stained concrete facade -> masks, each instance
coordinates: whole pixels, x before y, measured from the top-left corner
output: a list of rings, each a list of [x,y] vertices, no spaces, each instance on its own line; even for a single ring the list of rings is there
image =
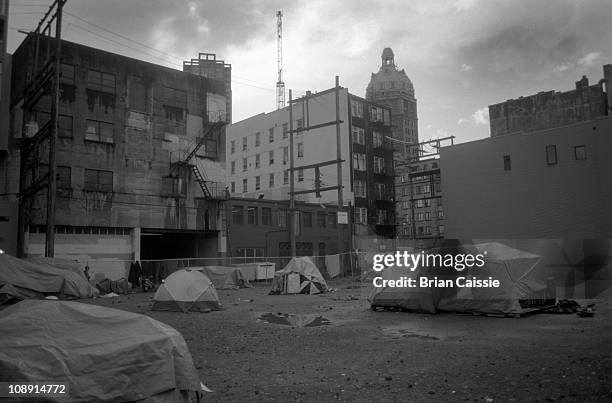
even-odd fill
[[[63,40],[61,62],[60,129],[57,144],[58,183],[56,217],[56,256],[88,262],[93,271],[100,270],[111,276],[121,273],[123,262],[135,259],[187,257],[223,254],[225,249],[224,216],[221,202],[225,196],[223,153],[225,142],[223,131],[207,131],[215,124],[222,127],[219,117],[225,115],[225,99],[220,105],[209,100],[223,98],[224,84],[217,81],[129,58]],[[32,114],[24,118],[22,104],[25,81],[32,64],[33,35],[22,43],[13,56],[9,173],[3,187],[10,196],[19,193],[19,147],[49,119],[50,100],[47,94],[37,103]],[[46,189],[32,197],[28,210],[25,254],[37,255],[43,252]],[[27,168],[26,182],[30,183],[45,174],[48,151],[47,143],[42,142],[33,165]],[[194,165],[206,180],[210,191],[207,197],[195,174]],[[200,141],[203,145],[190,161],[185,159]],[[151,247],[153,239],[167,241],[160,246]],[[101,262],[109,259],[118,260],[116,264]]]
[[[447,238],[472,239],[484,238],[489,239],[586,239],[599,238],[612,239],[612,211],[609,206],[612,199],[612,160],[609,155],[612,148],[612,117],[602,117],[562,127],[522,134],[499,136],[442,148],[440,160],[444,200],[445,228]]]
[[[490,130],[492,137],[523,132],[529,132],[558,127],[589,120],[604,116],[612,116],[612,94],[610,90],[612,83],[612,64],[603,66],[603,78],[596,84],[590,85],[586,75],[576,82],[575,90],[563,92],[549,91],[505,101],[505,102],[489,106]]]

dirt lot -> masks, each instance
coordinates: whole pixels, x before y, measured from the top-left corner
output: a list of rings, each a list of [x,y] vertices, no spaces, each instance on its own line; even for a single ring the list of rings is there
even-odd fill
[[[596,300],[596,315],[592,318],[580,318],[575,315],[536,314],[518,319],[446,314],[430,315],[395,312],[374,312],[370,311],[364,296],[368,293],[349,283],[336,283],[337,292],[312,296],[270,296],[268,286],[260,285],[250,289],[219,291],[224,310],[210,313],[177,313],[150,311],[152,293],[133,294],[110,299],[90,299],[90,303],[146,314],[179,330],[187,341],[202,380],[214,392],[206,395],[206,401],[219,402],[276,401],[280,402],[345,401],[488,401],[583,401],[587,402],[612,401],[612,297]],[[265,322],[257,318],[268,313],[281,313],[322,316],[332,323],[313,327],[291,326]]]

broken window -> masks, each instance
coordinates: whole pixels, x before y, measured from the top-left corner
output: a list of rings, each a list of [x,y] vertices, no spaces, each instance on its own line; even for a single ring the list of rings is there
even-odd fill
[[[93,120],[86,120],[86,125],[85,140],[101,142],[108,143],[114,143],[113,123],[111,123]]]
[[[116,88],[116,82],[115,75],[110,73],[106,73],[99,71],[93,70],[89,70],[87,78],[87,88],[112,94],[115,94]]]

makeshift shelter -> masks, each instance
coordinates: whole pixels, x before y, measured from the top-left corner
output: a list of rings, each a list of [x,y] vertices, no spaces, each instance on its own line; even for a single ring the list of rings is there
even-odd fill
[[[281,270],[276,272],[273,280],[271,294],[317,294],[328,290],[327,285],[321,273],[314,263],[307,257],[295,257]]]
[[[203,273],[197,270],[182,269],[173,273],[165,279],[156,292],[153,298],[152,310],[183,311],[183,312],[194,311],[206,312],[212,310],[221,310],[221,305],[217,293],[213,284],[209,278]]]
[[[20,299],[37,298],[43,298],[48,295],[56,295],[67,298],[89,298],[94,296],[94,289],[89,283],[83,274],[64,268],[59,268],[43,261],[33,262],[17,258],[4,253],[0,257],[0,292],[5,300],[12,298]]]
[[[148,402],[188,402],[190,394],[200,391],[202,385],[185,341],[179,332],[167,325],[144,315],[77,302],[40,300],[20,302],[0,312],[0,326],[3,330],[0,342],[0,379],[6,382],[39,382],[44,379],[46,383],[68,385],[70,402],[117,402],[121,401]]]
[[[374,287],[369,299],[372,308],[383,307],[394,307],[421,312],[434,313],[438,311],[495,314],[521,314],[524,310],[521,304],[523,301],[542,296],[542,291],[546,289],[546,271],[536,269],[540,256],[498,243],[484,243],[470,246],[470,253],[484,254],[484,266],[457,271],[452,268],[428,267],[418,267],[413,272],[404,267],[387,267],[378,275],[385,279],[397,280],[403,277],[416,279],[417,286],[421,277],[449,279],[454,283],[454,287]],[[491,278],[499,280],[499,287],[457,287],[455,280],[459,277],[485,279]],[[444,254],[445,250],[435,250],[428,253],[434,254],[439,253]],[[454,253],[466,252],[464,250],[458,250]]]
[[[204,267],[191,267],[190,270],[197,270],[205,274],[213,283],[216,289],[231,289],[248,288],[252,286],[243,274],[241,269],[236,267],[218,266],[206,266]]]

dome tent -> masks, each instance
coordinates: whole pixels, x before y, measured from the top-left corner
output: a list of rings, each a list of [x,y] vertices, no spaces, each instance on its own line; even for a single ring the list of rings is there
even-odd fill
[[[6,382],[32,382],[67,383],[70,402],[117,402],[122,401],[145,402],[188,402],[190,393],[200,392],[202,386],[186,342],[178,331],[147,316],[120,310],[70,301],[29,300],[18,303],[0,312],[0,326],[3,330],[0,340],[0,379]]]
[[[328,290],[327,285],[321,273],[309,257],[295,257],[281,270],[276,272],[274,276],[272,287],[270,294],[293,294],[297,293],[304,294],[317,294]],[[290,285],[294,282],[295,286]]]
[[[159,288],[153,298],[152,310],[181,311],[185,312],[192,311],[206,312],[212,310],[221,310],[221,305],[217,293],[213,284],[209,278],[203,273],[197,270],[181,269],[171,274]]]

